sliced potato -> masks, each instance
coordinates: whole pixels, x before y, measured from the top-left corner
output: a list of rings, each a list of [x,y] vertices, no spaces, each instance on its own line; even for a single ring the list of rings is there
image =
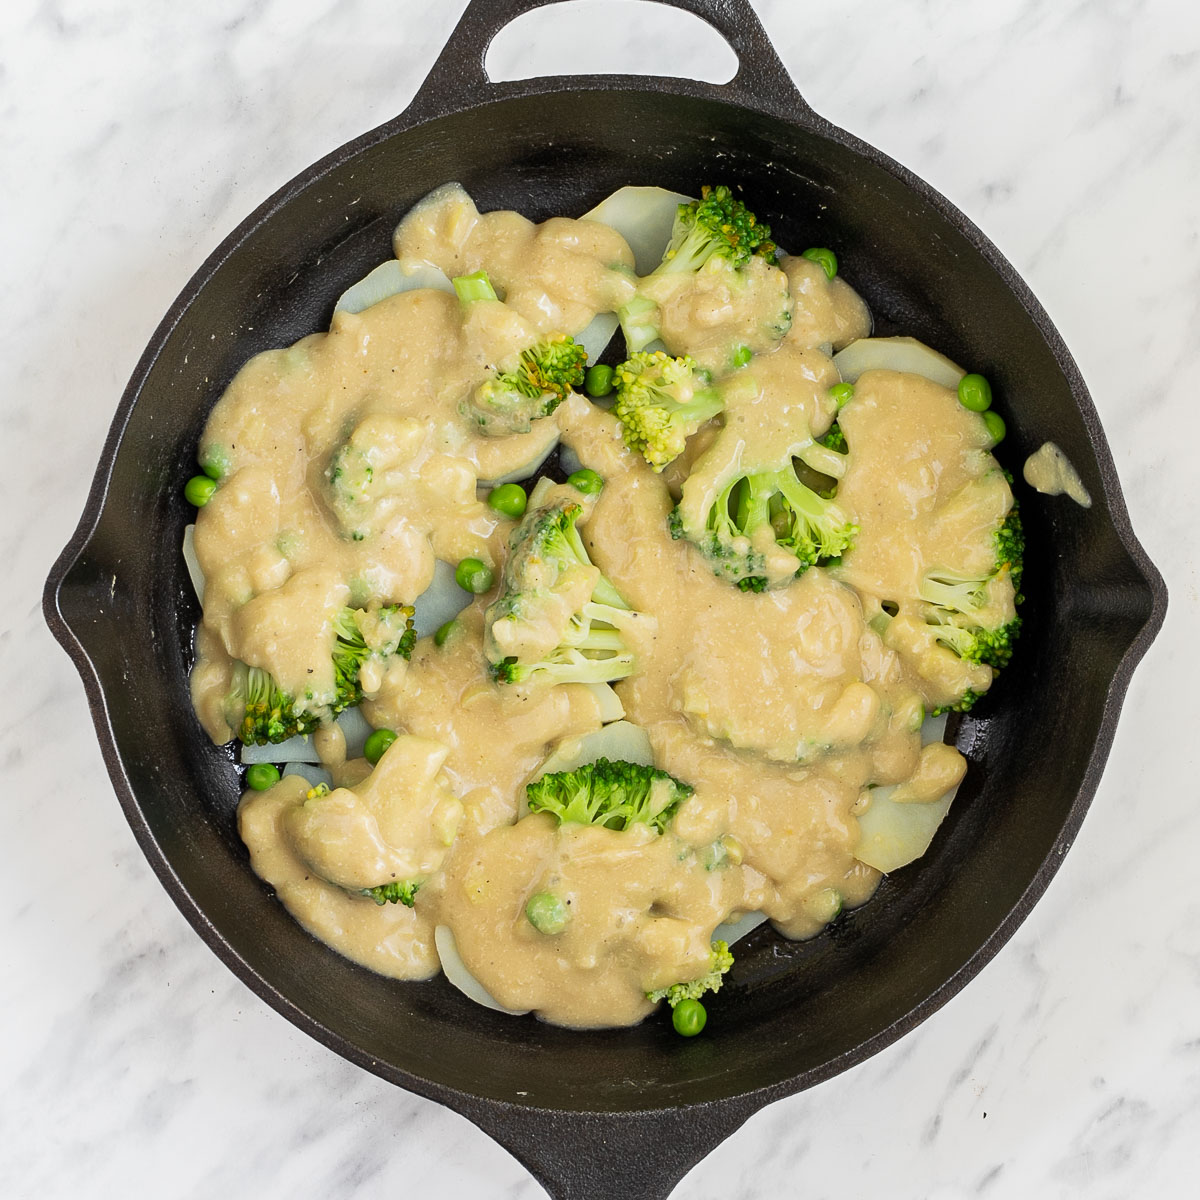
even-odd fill
[[[619,189],[582,216],[608,225],[622,235],[634,253],[636,270],[639,275],[647,275],[659,265],[669,242],[677,209],[680,204],[689,202],[694,198],[657,187],[627,186]]]
[[[870,804],[858,817],[860,838],[853,855],[860,861],[884,873],[895,870],[912,862],[924,854],[948,811],[957,789],[953,789],[938,800],[920,803],[894,801],[891,796],[896,790],[895,785],[871,789]]]
[[[203,604],[205,584],[205,578],[199,563],[195,548],[195,526],[193,522],[185,527],[182,543],[182,552],[190,580],[199,602]]]
[[[344,711],[336,718],[336,722],[341,728],[345,741],[346,759],[362,757],[366,740],[372,731],[372,727],[358,706]]]
[[[432,581],[429,586],[413,603],[414,612],[413,623],[418,637],[431,636],[444,624],[454,618],[471,603],[473,596],[458,586],[455,577],[455,568],[449,564],[439,560],[436,564]]]
[[[586,349],[589,364],[594,364],[605,351],[617,329],[619,322],[615,313],[605,312],[596,315],[586,328],[575,335],[574,340]]]
[[[833,357],[844,381],[854,383],[865,371],[877,369],[921,375],[944,387],[955,390],[966,371],[943,355],[916,339],[908,337],[864,338],[851,343]]]
[[[715,928],[711,939],[724,941],[731,946],[767,920],[765,914],[760,912],[751,912],[734,921],[727,922]]]
[[[339,298],[335,306],[335,312],[342,311],[357,313],[384,299],[404,291],[426,288],[454,293],[453,283],[440,269],[426,265],[407,268],[396,259],[391,259],[374,268],[369,274],[346,290]]]
[[[287,763],[282,773],[282,777],[300,776],[309,784],[310,788],[323,784],[332,789],[333,785],[332,774],[322,767],[303,763]]]
[[[472,1000],[488,1008],[514,1016],[524,1015],[528,1010],[512,1010],[500,1005],[470,972],[461,958],[452,932],[448,926],[438,925],[435,930],[435,945],[447,980]]]
[[[922,746],[935,742],[943,742],[945,738],[945,732],[949,714],[944,712],[935,716],[927,716],[922,724],[920,732]]]
[[[311,738],[304,735],[297,735],[280,743],[263,745],[242,745],[240,752],[240,761],[245,765],[264,763],[282,764],[286,763],[309,764],[319,764],[319,756]]]

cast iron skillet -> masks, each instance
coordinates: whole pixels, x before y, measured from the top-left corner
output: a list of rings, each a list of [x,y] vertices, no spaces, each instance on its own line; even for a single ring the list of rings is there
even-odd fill
[[[232,971],[294,1023],[363,1068],[463,1113],[513,1152],[559,1200],[660,1200],[695,1162],[764,1104],[822,1081],[887,1045],[942,1005],[1001,947],[1040,896],[1074,837],[1099,779],[1131,672],[1163,621],[1166,588],[1132,534],[1108,448],[1081,377],[1046,314],[993,245],[947,201],[893,161],[816,116],[798,95],[746,0],[664,0],[706,18],[733,46],[741,66],[729,85],[618,76],[489,83],[482,58],[496,31],[546,0],[473,0],[409,110],[338,150],[284,186],[220,245],[169,310],[137,366],[112,426],[81,524],[46,583],[45,616],[82,674],[108,769],[138,841],[176,904]],[[196,609],[177,550],[189,511],[181,495],[207,411],[247,357],[326,326],[338,292],[388,256],[396,219],[428,189],[460,179],[482,208],[512,207],[535,219],[582,212],[622,183],[653,183],[693,194],[706,180],[740,186],[784,246],[831,245],[877,317],[877,333],[911,333],[992,379],[1010,433],[999,453],[1013,471],[1047,438],[1064,448],[1096,502],[1090,510],[1018,487],[1028,535],[1026,625],[1016,660],[957,735],[971,766],[963,789],[928,856],[884,881],[876,898],[810,943],[784,943],[764,926],[741,945],[732,979],[712,1002],[706,1035],[684,1042],[660,1019],[629,1030],[577,1034],[478,1008],[441,980],[400,985],[357,968],[305,934],[250,871],[233,822],[240,785],[228,752],[207,742],[191,711],[186,682]]]

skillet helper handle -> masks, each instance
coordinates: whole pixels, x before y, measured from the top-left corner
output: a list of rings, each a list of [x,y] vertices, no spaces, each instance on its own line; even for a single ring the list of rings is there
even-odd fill
[[[619,1114],[537,1112],[500,1106],[468,1111],[469,1118],[527,1167],[553,1200],[667,1200],[685,1175],[762,1106],[759,1099],[744,1097],[663,1111]]]
[[[714,28],[734,50],[738,60],[738,71],[728,83],[719,85],[679,79],[680,89],[733,103],[792,120],[815,115],[799,93],[748,0],[648,0],[695,14]],[[561,0],[471,0],[408,110],[408,117],[423,120],[464,110],[515,88],[528,95],[532,81],[524,79],[515,84],[493,83],[486,74],[485,57],[493,38],[518,16]],[[598,79],[612,78],[614,86],[628,86],[630,76],[586,75],[592,85]],[[581,76],[562,76],[562,86],[576,86]]]

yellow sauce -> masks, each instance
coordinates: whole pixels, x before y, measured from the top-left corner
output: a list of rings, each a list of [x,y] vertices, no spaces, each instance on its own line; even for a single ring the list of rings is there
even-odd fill
[[[851,455],[836,498],[861,531],[837,568],[811,568],[791,583],[795,560],[770,561],[771,590],[746,594],[719,579],[690,543],[672,540],[666,522],[684,473],[656,474],[623,444],[617,420],[576,394],[526,434],[487,438],[460,412],[460,403],[499,360],[544,332],[574,334],[633,294],[632,254],[618,233],[596,222],[556,219],[537,226],[514,213],[483,213],[454,185],[422,202],[396,231],[397,256],[457,274],[486,269],[504,300],[463,311],[453,294],[405,291],[356,314],[338,313],[329,331],[249,361],[213,410],[201,446],[232,468],[198,518],[194,542],[207,582],[191,689],[202,724],[217,743],[233,736],[226,697],[238,661],[270,671],[288,691],[328,690],[331,615],[343,605],[411,604],[431,582],[435,561],[477,557],[500,573],[513,523],[486,506],[475,484],[535,461],[559,436],[606,484],[578,525],[594,563],[640,617],[627,630],[637,670],[616,685],[627,719],[647,731],[657,766],[695,788],[664,834],[640,826],[621,832],[520,814],[524,788],[557,742],[598,730],[605,718],[594,692],[581,685],[509,687],[491,681],[483,651],[486,594],[464,611],[444,646],[422,638],[408,663],[397,656],[364,683],[368,721],[401,733],[373,772],[332,733],[320,745],[341,786],[322,796],[294,777],[243,799],[239,825],[253,865],[306,930],[378,973],[415,980],[437,972],[434,926],[448,925],[467,968],[499,1003],[570,1027],[633,1024],[652,1010],[646,992],[704,974],[714,929],[743,914],[762,910],[787,937],[812,937],[844,906],[865,903],[881,876],[854,856],[866,788],[897,784],[896,802],[938,799],[961,777],[963,759],[950,746],[920,749],[923,710],[990,681],[990,668],[968,665],[932,641],[917,596],[925,569],[978,567],[962,549],[1013,503],[981,425],[947,390],[916,376],[868,371],[840,418]],[[730,346],[749,345],[756,355],[729,389],[722,436],[737,436],[745,463],[767,458],[784,425],[819,437],[835,416],[827,391],[840,378],[829,353],[870,330],[867,308],[850,287],[805,259],[787,259],[773,271],[792,323],[786,336],[763,334],[764,318],[714,279],[656,290],[667,346],[723,372]],[[530,897],[551,890],[567,902],[571,919],[562,932],[547,936],[524,916]],[[376,903],[364,889],[419,876],[415,906]],[[682,461],[692,463],[712,432],[698,434]]]

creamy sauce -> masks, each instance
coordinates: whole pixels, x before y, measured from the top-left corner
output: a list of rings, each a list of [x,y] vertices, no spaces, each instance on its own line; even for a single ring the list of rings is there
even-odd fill
[[[248,793],[239,810],[239,833],[249,849],[253,870],[274,888],[280,900],[305,929],[349,958],[378,973],[399,978],[424,979],[436,974],[440,966],[433,942],[434,923],[426,911],[395,904],[378,905],[368,897],[356,896],[322,878],[300,855],[290,838],[289,818],[303,809],[309,785],[296,775],[287,777],[266,793]]]
[[[787,336],[788,342],[803,349],[829,346],[838,351],[851,342],[869,335],[872,324],[870,313],[863,299],[838,275],[831,279],[820,264],[800,256],[785,258],[782,263],[794,301],[792,324]]]
[[[706,974],[713,931],[724,922],[761,910],[790,938],[816,935],[841,907],[865,903],[881,876],[853,855],[869,788],[895,784],[894,802],[932,802],[957,784],[966,763],[952,746],[920,744],[924,708],[990,682],[990,668],[966,665],[931,637],[920,582],[929,568],[980,569],[979,533],[1013,504],[981,423],[946,390],[916,376],[867,371],[839,418],[851,452],[836,500],[861,531],[837,568],[811,568],[792,583],[796,559],[768,554],[769,591],[745,594],[720,579],[690,543],[672,540],[666,517],[716,437],[736,439],[741,468],[769,462],[786,432],[800,447],[828,430],[836,411],[827,390],[840,379],[828,352],[870,332],[870,313],[850,287],[805,258],[754,264],[755,288],[734,294],[719,271],[654,284],[665,344],[721,373],[727,408],[661,476],[624,445],[617,420],[575,393],[527,433],[488,438],[460,410],[494,365],[544,333],[574,333],[628,301],[636,285],[630,248],[606,225],[558,218],[537,226],[515,213],[482,213],[456,184],[422,201],[396,230],[397,257],[457,274],[486,269],[503,300],[463,307],[448,293],[416,289],[333,319],[331,330],[247,362],[216,407],[202,437],[201,456],[226,464],[220,488],[198,517],[194,543],[207,583],[191,689],[203,726],[217,743],[230,739],[236,719],[226,699],[238,662],[261,668],[320,710],[330,691],[332,620],[340,608],[409,604],[430,584],[435,562],[477,557],[500,573],[513,524],[486,505],[476,484],[533,463],[560,437],[606,484],[578,523],[594,565],[567,582],[586,598],[602,572],[634,611],[624,630],[636,670],[615,685],[627,719],[647,732],[657,766],[695,788],[664,833],[637,826],[623,832],[522,815],[523,788],[558,743],[596,731],[613,714],[585,685],[499,686],[488,673],[484,637],[521,662],[536,657],[561,616],[546,609],[544,626],[484,629],[491,592],[464,609],[442,646],[424,637],[407,663],[397,656],[364,677],[366,719],[401,734],[373,771],[332,731],[317,736],[338,787],[325,795],[294,776],[243,799],[238,822],[254,868],[307,930],[356,962],[397,979],[435,974],[434,926],[449,926],[466,967],[501,1005],[573,1027],[633,1024],[653,1009],[645,993]],[[559,933],[540,932],[524,914],[531,897],[549,891],[564,900],[570,917]],[[362,893],[400,880],[420,883],[411,908]],[[743,345],[756,355],[734,372],[728,354]],[[1001,611],[1013,608],[1012,587],[992,598]]]
[[[1028,457],[1025,463],[1023,473],[1025,481],[1042,494],[1053,495],[1065,494],[1084,508],[1091,508],[1092,501],[1077,472],[1059,447],[1051,442],[1046,442],[1033,454]]]

